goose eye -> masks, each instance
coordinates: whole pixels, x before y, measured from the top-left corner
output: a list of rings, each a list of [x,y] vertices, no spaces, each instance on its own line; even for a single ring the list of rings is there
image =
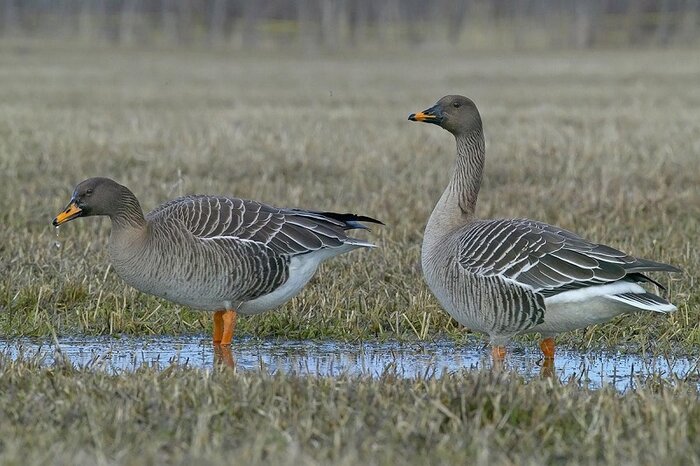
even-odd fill
[[[454,108],[458,108],[462,105],[458,102],[454,102],[453,105]]]
[[[91,189],[87,189],[85,193],[86,196],[90,196],[93,192],[93,189],[89,188]]]

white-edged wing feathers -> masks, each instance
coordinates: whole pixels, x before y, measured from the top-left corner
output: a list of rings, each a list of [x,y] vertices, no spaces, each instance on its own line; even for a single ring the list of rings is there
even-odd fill
[[[266,246],[276,253],[290,256],[309,253],[320,249],[338,247],[348,243],[360,246],[370,246],[372,244],[346,236],[345,230],[361,227],[357,222],[353,222],[350,214],[328,214],[295,209],[279,209],[256,201],[216,196],[188,196],[174,200],[160,206],[148,214],[148,219],[166,218],[170,221],[180,221],[195,237],[203,239],[250,241]],[[351,221],[343,221],[345,215]],[[336,215],[336,218],[327,216]]]
[[[509,282],[519,284],[545,296],[552,296],[562,292],[580,288],[616,282],[632,274],[629,278],[638,281],[646,279],[640,272],[657,270],[678,271],[674,267],[633,257],[613,248],[587,241],[572,232],[543,223],[525,219],[502,219],[475,221],[463,235],[460,247],[459,264],[470,273],[484,277],[498,276]]]

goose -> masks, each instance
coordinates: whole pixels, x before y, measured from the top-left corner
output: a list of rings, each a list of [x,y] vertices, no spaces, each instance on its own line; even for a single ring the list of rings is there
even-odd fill
[[[667,313],[677,310],[673,304],[643,288],[640,283],[658,283],[643,274],[647,272],[682,272],[674,266],[632,256],[608,246],[591,242],[565,229],[530,219],[478,219],[475,213],[485,159],[485,146],[481,117],[473,101],[461,95],[447,95],[427,110],[409,115],[408,120],[435,124],[452,133],[456,140],[457,154],[451,178],[428,220],[421,249],[421,262],[425,281],[442,306],[460,324],[489,336],[494,364],[501,364],[507,354],[505,346],[514,335],[537,332],[541,335],[540,347],[545,364],[553,365],[555,349],[554,337],[560,333],[608,321],[621,314],[639,311]]]
[[[79,217],[106,216],[112,220],[108,251],[114,270],[126,283],[143,292],[192,308],[214,312],[213,345],[231,345],[238,313],[245,315],[261,313],[279,306],[294,297],[310,280],[323,260],[360,248],[373,248],[374,244],[346,235],[347,230],[368,229],[362,222],[381,224],[378,220],[361,215],[278,208],[256,201],[223,196],[197,195],[182,197],[163,203],[145,216],[138,200],[128,188],[108,178],[97,177],[82,181],[75,189],[68,206],[52,220],[56,227]]]

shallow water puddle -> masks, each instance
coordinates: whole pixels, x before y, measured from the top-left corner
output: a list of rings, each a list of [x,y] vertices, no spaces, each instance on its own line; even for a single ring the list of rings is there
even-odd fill
[[[451,341],[402,343],[398,342],[373,342],[351,343],[328,341],[284,340],[260,340],[252,338],[234,339],[231,355],[238,370],[294,373],[323,376],[362,375],[374,377],[387,373],[406,378],[433,376],[490,366],[489,351],[480,344],[458,345]],[[116,372],[132,371],[146,364],[163,368],[173,364],[210,369],[228,355],[214,352],[209,340],[200,336],[102,337],[63,337],[58,340],[61,354],[79,367]],[[599,351],[580,352],[558,348],[555,372],[561,381],[575,380],[590,387],[600,387],[610,383],[620,390],[633,388],[637,380],[651,377],[700,379],[698,358],[667,358]],[[28,339],[0,340],[0,352],[12,358],[41,355],[49,365],[58,357],[53,343]],[[532,348],[516,345],[509,346],[507,367],[527,377],[540,375],[539,354],[534,343]]]

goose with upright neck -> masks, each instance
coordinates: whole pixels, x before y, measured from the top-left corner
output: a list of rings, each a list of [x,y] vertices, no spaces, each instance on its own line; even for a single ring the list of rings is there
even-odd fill
[[[166,202],[145,215],[137,198],[128,188],[108,178],[90,178],[77,185],[68,205],[53,221],[54,227],[80,217],[108,216],[112,225],[108,248],[114,270],[128,284],[141,291],[196,309],[214,312],[213,343],[218,346],[230,346],[238,314],[255,314],[277,307],[295,296],[313,276],[322,261],[359,248],[373,248],[370,242],[348,236],[346,230],[367,229],[362,222],[382,223],[372,218],[353,214],[278,208],[259,202],[232,197],[204,195],[186,196]]]
[[[447,95],[427,110],[409,115],[409,120],[435,124],[452,133],[456,140],[457,154],[450,180],[428,220],[424,236],[421,258],[424,277],[429,287],[446,311],[462,325],[490,336],[493,361],[500,365],[506,354],[505,344],[515,335],[538,331],[543,338],[540,343],[546,365],[553,365],[555,348],[554,336],[560,333],[607,321],[621,314],[639,311],[667,313],[676,310],[675,306],[663,298],[646,290],[639,283],[658,283],[643,274],[652,271],[681,272],[678,268],[667,264],[634,257],[611,247],[588,241],[567,230],[538,221],[526,219],[478,219],[475,212],[485,161],[485,144],[481,117],[473,101],[461,95]]]

